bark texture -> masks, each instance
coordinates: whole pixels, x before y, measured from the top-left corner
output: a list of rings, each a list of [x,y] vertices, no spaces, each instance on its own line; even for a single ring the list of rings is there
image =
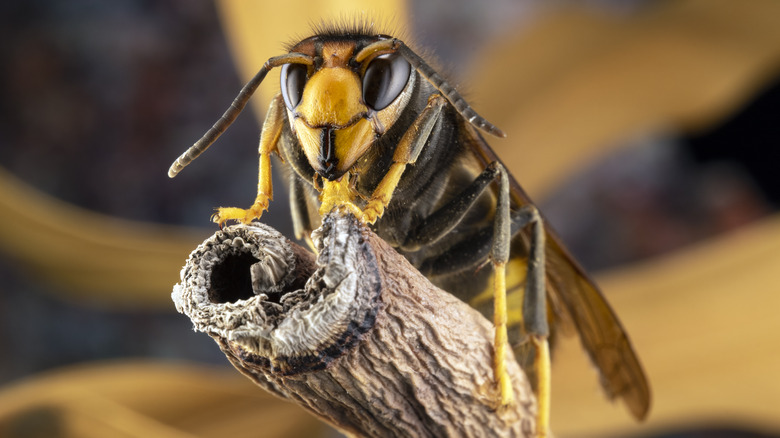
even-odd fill
[[[514,360],[507,361],[517,402],[506,409],[496,409],[497,392],[491,376],[493,325],[469,306],[431,284],[391,247],[352,217],[336,214],[326,217],[321,228],[313,236],[319,255],[315,256],[263,224],[233,226],[216,233],[192,253],[172,294],[177,309],[192,319],[195,329],[211,336],[237,369],[264,389],[302,405],[347,434],[357,436],[419,437],[474,436],[532,436],[534,427],[535,400],[522,371]]]

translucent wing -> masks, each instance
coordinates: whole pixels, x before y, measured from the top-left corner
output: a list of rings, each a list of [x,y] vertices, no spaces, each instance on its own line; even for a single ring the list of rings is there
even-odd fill
[[[602,386],[610,398],[621,398],[635,417],[640,420],[646,416],[650,403],[650,391],[644,372],[625,332],[618,319],[598,288],[587,276],[562,246],[552,230],[547,229],[547,271],[549,300],[560,302],[561,306],[569,315],[589,356],[599,369]]]

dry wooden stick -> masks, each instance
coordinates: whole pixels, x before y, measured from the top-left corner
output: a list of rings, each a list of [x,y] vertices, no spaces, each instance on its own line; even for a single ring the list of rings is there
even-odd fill
[[[505,409],[496,410],[496,391],[491,368],[493,325],[469,306],[431,284],[396,251],[351,216],[334,214],[327,217],[313,236],[320,255],[315,256],[265,225],[233,226],[216,233],[192,253],[172,294],[177,309],[191,318],[196,330],[207,333],[214,339],[235,367],[258,385],[282,397],[296,402],[347,434],[357,436],[419,437],[472,436],[531,436],[534,428],[535,401],[524,374],[514,360],[508,361],[517,403]]]

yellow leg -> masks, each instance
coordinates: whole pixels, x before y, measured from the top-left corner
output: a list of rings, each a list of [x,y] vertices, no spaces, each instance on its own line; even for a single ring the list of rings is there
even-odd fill
[[[506,357],[508,345],[507,326],[506,285],[506,263],[495,263],[494,286],[494,322],[495,328],[494,351],[494,361],[493,365],[495,377],[499,392],[499,396],[500,406],[505,406],[511,404],[514,400],[512,384],[506,369]]]
[[[389,203],[393,193],[406,167],[406,163],[393,163],[388,172],[374,191],[371,198],[364,209],[361,219],[365,223],[371,224],[375,223],[377,219],[383,215],[385,208]]]
[[[442,108],[446,101],[442,96],[437,94],[429,98],[428,104],[401,139],[394,153],[393,162],[389,170],[377,186],[363,211],[361,219],[364,223],[372,224],[383,215],[385,207],[387,207],[407,165],[415,162],[441,113]]]
[[[248,210],[234,207],[220,207],[210,220],[222,226],[227,220],[235,220],[247,224],[255,219],[259,219],[273,197],[271,165],[271,153],[275,151],[283,128],[285,107],[281,96],[274,99],[271,103],[268,114],[264,123],[259,145],[258,194],[252,206]]]
[[[537,398],[538,409],[536,430],[538,438],[547,437],[550,429],[551,381],[551,365],[549,345],[547,338],[542,336],[531,335],[531,341],[535,348],[536,354],[534,360],[534,364],[537,375],[537,385],[538,383]]]

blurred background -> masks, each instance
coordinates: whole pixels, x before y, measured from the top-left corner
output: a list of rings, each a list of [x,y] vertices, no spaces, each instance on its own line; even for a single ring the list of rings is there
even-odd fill
[[[215,205],[248,206],[255,197],[257,175],[256,146],[265,106],[279,85],[273,72],[249,108],[208,153],[172,181],[166,175],[169,164],[216,121],[244,83],[268,57],[280,54],[285,43],[307,35],[311,23],[336,18],[376,19],[378,27],[432,52],[479,112],[508,133],[508,138],[490,142],[575,254],[596,277],[621,318],[647,370],[655,398],[648,422],[636,426],[622,407],[608,404],[575,340],[561,344],[554,365],[553,431],[560,436],[713,437],[780,437],[780,306],[780,220],[776,214],[780,189],[780,3],[772,0],[554,1],[529,0],[386,2],[295,0],[274,6],[250,1],[166,0],[162,1],[26,0],[0,4],[0,289],[0,436],[336,436],[298,408],[266,395],[232,369],[209,337],[193,333],[186,317],[176,314],[169,297],[188,252],[216,229],[208,221]],[[276,197],[263,221],[292,236],[282,181],[275,183]]]

